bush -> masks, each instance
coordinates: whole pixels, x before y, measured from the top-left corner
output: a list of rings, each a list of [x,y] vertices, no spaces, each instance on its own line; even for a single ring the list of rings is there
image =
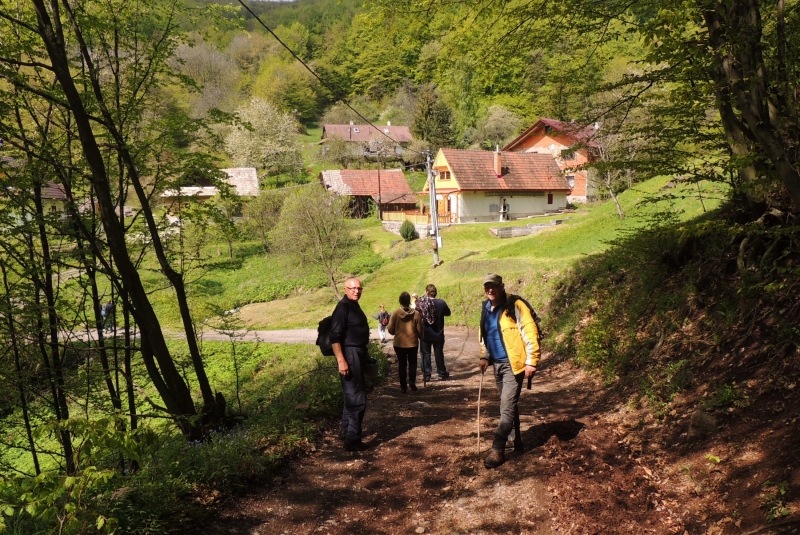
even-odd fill
[[[416,231],[414,224],[407,220],[406,219],[401,226],[399,231],[401,236],[407,242],[412,240],[418,237]]]

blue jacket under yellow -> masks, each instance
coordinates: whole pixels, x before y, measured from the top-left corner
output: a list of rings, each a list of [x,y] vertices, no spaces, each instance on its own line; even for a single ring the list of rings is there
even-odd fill
[[[516,374],[524,371],[526,365],[537,366],[540,358],[540,350],[537,327],[528,307],[520,297],[506,293],[505,299],[500,306],[505,308],[498,317],[498,327],[513,373]],[[485,334],[484,324],[486,316],[486,301],[484,301],[481,308],[480,332],[479,336],[480,348],[480,358],[490,360],[490,356],[485,343]]]

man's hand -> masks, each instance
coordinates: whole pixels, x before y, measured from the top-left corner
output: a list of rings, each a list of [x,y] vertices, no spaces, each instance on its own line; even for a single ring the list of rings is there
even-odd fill
[[[350,374],[349,366],[344,356],[342,347],[340,343],[333,343],[332,348],[335,356],[337,360],[339,373],[342,377],[346,377]]]
[[[534,376],[537,370],[536,367],[530,365],[526,365],[525,370],[525,378],[529,378]]]
[[[486,359],[481,359],[479,362],[479,368],[481,373],[484,374],[490,362]]]

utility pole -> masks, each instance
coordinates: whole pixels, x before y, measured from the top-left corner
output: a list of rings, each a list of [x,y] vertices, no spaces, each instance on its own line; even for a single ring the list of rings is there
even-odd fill
[[[435,185],[435,179],[432,169],[431,154],[429,150],[426,155],[426,164],[428,177],[430,196],[430,206],[431,228],[433,255],[434,259],[433,268],[437,267],[440,263],[438,251],[439,241],[438,218],[438,210]]]
[[[378,166],[377,175],[378,187],[377,200],[378,216],[380,221],[382,221],[382,215],[381,192],[381,179],[380,175],[381,165],[381,142],[376,140],[375,144],[377,153],[377,158]]]

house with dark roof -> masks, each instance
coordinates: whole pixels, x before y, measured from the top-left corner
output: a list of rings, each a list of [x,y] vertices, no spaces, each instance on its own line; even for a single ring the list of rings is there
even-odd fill
[[[351,208],[353,217],[365,217],[370,213],[371,207],[380,205],[380,212],[412,210],[416,207],[417,198],[411,189],[401,169],[365,170],[340,169],[322,171],[319,176],[320,181],[325,188],[339,195],[351,197]]]
[[[413,141],[413,137],[408,126],[392,126],[390,121],[385,126],[358,125],[351,121],[348,125],[333,124],[326,124],[322,126],[321,145],[333,138],[338,138],[358,145],[365,157],[378,157],[378,146],[381,146],[381,157],[387,157],[387,153],[392,157],[401,158],[404,149]]]
[[[435,175],[434,181],[439,219],[448,214],[451,223],[489,222],[514,219],[557,211],[566,207],[568,194],[571,189],[554,158],[549,154],[530,152],[477,151],[456,149],[440,149],[433,163]],[[423,192],[428,193],[428,183]]]
[[[539,120],[502,148],[503,151],[515,152],[542,153],[552,155],[572,188],[567,198],[568,202],[586,202],[596,195],[586,164],[595,161],[598,145],[593,139],[600,125],[584,125],[573,122],[565,122],[541,117]]]

